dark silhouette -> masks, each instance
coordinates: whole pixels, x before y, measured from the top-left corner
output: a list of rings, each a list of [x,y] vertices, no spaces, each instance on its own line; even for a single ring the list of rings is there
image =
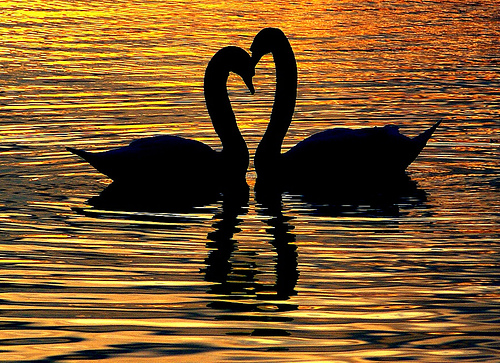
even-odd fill
[[[234,114],[231,107],[227,91],[227,81],[230,71],[240,75],[253,95],[254,91],[252,81],[254,70],[248,53],[240,48],[231,46],[219,50],[208,63],[204,80],[204,92],[207,109],[216,132],[220,138],[223,149],[219,153],[207,145],[197,141],[169,135],[146,138],[134,141],[128,146],[104,152],[92,153],[67,147],[68,150],[82,157],[98,170],[120,184],[135,187],[159,187],[175,196],[181,191],[198,194],[209,194],[224,185],[244,180],[249,161],[249,153],[245,142],[237,126]]]
[[[209,306],[215,309],[227,310],[229,312],[261,312],[266,311],[265,306],[271,304],[277,307],[277,312],[297,309],[297,305],[281,302],[269,302],[269,300],[278,301],[288,300],[291,296],[296,294],[295,289],[299,274],[297,268],[297,246],[291,242],[295,241],[295,236],[289,232],[293,228],[288,223],[289,218],[283,216],[281,210],[281,200],[272,200],[273,204],[260,207],[260,213],[272,218],[264,218],[270,227],[267,231],[273,236],[272,244],[276,252],[276,279],[274,285],[257,281],[258,275],[263,269],[258,266],[254,260],[258,256],[252,253],[238,251],[237,244],[234,235],[240,231],[238,226],[241,222],[240,215],[247,212],[248,200],[248,190],[243,190],[235,195],[225,194],[222,212],[214,217],[218,220],[214,225],[215,231],[208,234],[207,247],[211,250],[206,260],[205,280],[215,283],[208,292],[222,297],[211,302]],[[241,319],[241,316],[237,317],[225,316],[226,319]],[[267,317],[266,320],[282,319],[278,317]],[[255,316],[248,316],[248,320],[259,319]],[[276,332],[266,332],[267,335],[276,335]],[[256,301],[248,302],[248,299]]]
[[[263,203],[259,203],[258,213],[264,216],[271,216],[271,219],[265,219],[270,228],[265,230],[273,236],[273,240],[270,242],[276,251],[276,279],[275,288],[278,299],[287,299],[291,296],[296,294],[295,287],[298,281],[299,275],[297,257],[298,259],[297,245],[295,245],[295,236],[291,231],[295,228],[288,222],[293,218],[283,215],[282,208],[283,210],[281,195],[275,195],[274,198],[269,198]]]
[[[226,193],[229,186],[222,188],[212,185],[200,187],[186,186],[179,188],[169,189],[157,184],[153,184],[147,187],[130,183],[113,182],[103,190],[100,194],[89,199],[88,204],[100,210],[139,212],[181,212],[185,213],[192,212],[194,208],[220,202],[221,198],[221,193]],[[246,185],[245,181],[235,180],[235,183]]]
[[[288,40],[281,30],[267,27],[258,33],[250,47],[255,65],[266,53],[272,53],[276,70],[276,89],[274,103],[269,125],[255,153],[255,166],[260,190],[278,188],[295,191],[301,194],[313,193],[317,196],[330,194],[344,196],[348,190],[354,195],[359,192],[379,193],[381,189],[393,190],[403,184],[404,189],[408,180],[405,171],[422,150],[440,122],[418,136],[411,139],[399,133],[397,126],[392,125],[354,130],[345,128],[336,128],[323,131],[313,135],[300,142],[285,153],[281,154],[282,142],[291,123],[295,105],[297,89],[297,67],[293,51]]]

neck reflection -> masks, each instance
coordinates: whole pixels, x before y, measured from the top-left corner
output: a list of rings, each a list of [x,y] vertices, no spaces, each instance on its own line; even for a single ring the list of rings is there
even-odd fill
[[[270,234],[272,238],[270,242],[276,255],[273,259],[274,267],[274,282],[264,281],[259,281],[259,275],[269,270],[269,266],[263,266],[258,253],[254,251],[247,251],[238,249],[238,242],[235,236],[241,230],[240,226],[243,221],[242,216],[248,213],[248,201],[249,197],[247,189],[246,194],[240,193],[238,199],[229,195],[224,198],[222,212],[215,216],[217,220],[214,224],[215,231],[208,234],[207,247],[210,251],[206,261],[205,280],[214,283],[208,290],[209,294],[217,295],[216,299],[209,303],[209,307],[220,310],[226,310],[230,313],[249,313],[244,315],[225,315],[225,319],[233,319],[256,320],[262,319],[289,320],[293,319],[269,315],[268,313],[294,310],[299,307],[286,301],[296,294],[295,288],[299,275],[297,267],[297,247],[294,243],[295,235],[290,232],[293,228],[289,223],[292,218],[283,215],[281,208],[281,197],[277,198],[271,202],[257,205],[257,212],[267,224],[266,232]],[[266,313],[265,317],[258,313]]]

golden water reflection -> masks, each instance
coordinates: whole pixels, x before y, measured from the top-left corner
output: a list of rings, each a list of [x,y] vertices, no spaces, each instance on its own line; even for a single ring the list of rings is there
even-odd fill
[[[499,94],[499,16],[496,1],[357,2],[316,0],[308,3],[274,2],[270,4],[235,2],[88,1],[70,2],[6,0],[0,14],[0,196],[0,346],[1,362],[90,360],[115,361],[224,361],[235,360],[360,362],[378,360],[496,360],[498,356],[498,294],[495,271],[498,261],[498,138],[500,109]],[[221,148],[205,109],[202,88],[204,69],[212,54],[229,43],[248,49],[255,34],[265,26],[279,26],[289,37],[298,60],[299,92],[295,117],[284,144],[284,150],[318,130],[339,126],[355,128],[399,123],[403,133],[412,136],[442,118],[444,122],[422,154],[408,171],[417,189],[384,205],[365,203],[328,204],[285,193],[269,204],[256,202],[253,164],[247,178],[250,189],[247,198],[232,205],[221,199],[188,211],[102,209],[89,204],[109,185],[109,180],[64,150],[65,146],[102,150],[126,144],[133,139],[167,133],[198,139],[215,148]],[[239,124],[252,155],[268,122],[275,82],[272,57],[266,56],[259,64],[254,82],[258,93],[251,97],[237,76],[229,79],[230,96]]]

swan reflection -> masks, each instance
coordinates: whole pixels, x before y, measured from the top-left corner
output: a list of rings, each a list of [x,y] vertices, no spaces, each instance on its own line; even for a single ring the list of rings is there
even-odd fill
[[[179,212],[188,213],[193,211],[197,208],[205,206],[219,202],[223,191],[221,188],[195,188],[187,187],[182,189],[178,188],[174,190],[162,188],[154,185],[147,187],[130,183],[113,182],[100,192],[100,194],[89,199],[88,203],[93,207],[100,209],[117,211],[143,212]]]
[[[417,183],[408,176],[402,178],[389,180],[384,184],[379,183],[373,184],[365,183],[363,187],[354,184],[340,188],[322,188],[318,186],[314,187],[297,189],[289,188],[279,181],[269,182],[261,182],[258,178],[255,187],[255,198],[258,203],[268,204],[273,200],[285,195],[287,200],[291,200],[304,206],[307,214],[329,216],[333,217],[338,216],[376,216],[398,217],[404,214],[406,210],[425,208],[427,200],[427,192],[419,187]]]
[[[248,212],[248,193],[246,199],[242,198],[236,204],[232,198],[224,198],[222,212],[214,217],[218,220],[213,224],[215,231],[208,234],[207,247],[210,251],[206,260],[205,280],[214,283],[207,292],[218,296],[208,305],[214,309],[227,310],[231,312],[279,312],[297,309],[297,305],[285,301],[296,294],[295,287],[297,283],[299,274],[297,268],[297,247],[294,243],[295,237],[290,231],[294,228],[288,223],[291,218],[283,215],[281,209],[281,200],[275,200],[271,203],[257,206],[257,211],[270,227],[265,230],[272,236],[271,244],[277,256],[273,260],[275,264],[274,272],[275,278],[273,283],[258,281],[259,274],[263,273],[267,266],[260,266],[258,262],[258,254],[253,251],[239,251],[236,234],[241,231],[239,226],[243,220],[242,216]],[[239,319],[258,320],[260,316],[250,315],[245,317],[237,316],[225,316],[224,319]],[[277,317],[265,319],[282,319]]]

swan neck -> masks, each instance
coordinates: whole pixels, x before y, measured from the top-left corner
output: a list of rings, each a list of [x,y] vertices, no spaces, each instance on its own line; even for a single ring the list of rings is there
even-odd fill
[[[281,154],[281,149],[284,138],[291,123],[294,111],[297,94],[297,69],[296,60],[292,49],[286,37],[276,41],[275,46],[271,52],[275,63],[276,79],[276,88],[274,102],[269,124],[263,137],[256,150],[255,161],[257,172],[268,169],[267,165],[276,162]]]
[[[228,67],[212,59],[207,68],[204,80],[204,93],[207,109],[213,124],[214,129],[221,141],[223,150],[222,155],[227,162],[238,164],[244,168],[244,159],[248,167],[249,154],[247,146],[238,128],[235,116],[231,106],[227,90],[227,83],[229,75]]]

